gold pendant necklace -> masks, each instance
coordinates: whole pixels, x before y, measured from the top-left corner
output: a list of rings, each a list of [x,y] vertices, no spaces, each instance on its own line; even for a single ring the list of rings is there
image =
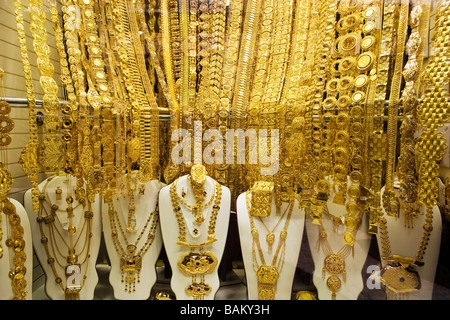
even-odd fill
[[[253,217],[250,213],[251,209],[250,191],[246,191],[246,195],[247,213],[248,211],[250,221],[252,238],[252,252],[253,266],[257,279],[258,298],[261,300],[274,300],[277,289],[277,281],[284,265],[284,261],[286,245],[287,231],[292,214],[295,201],[291,200],[286,210],[289,210],[283,228],[280,233],[278,245],[271,264],[266,263],[259,239],[259,233],[254,223]],[[258,251],[260,262],[257,261],[256,249]]]
[[[319,237],[317,241],[317,248],[318,252],[322,247],[322,251],[325,255],[322,272],[322,278],[325,280],[327,272],[330,276],[326,280],[326,284],[328,288],[332,293],[332,300],[336,300],[336,292],[339,291],[342,286],[342,281],[346,283],[346,259],[351,252],[354,256],[354,244],[360,223],[362,218],[362,214],[360,214],[356,217],[354,217],[354,223],[347,225],[347,230],[343,235],[344,245],[336,252],[332,249],[327,239],[328,235],[321,220],[318,226],[319,232]],[[337,218],[329,213],[327,204],[324,208],[324,214],[332,218],[333,226]],[[341,274],[342,280],[339,277]]]
[[[132,244],[128,238],[127,233],[124,229],[120,220],[117,212],[114,207],[114,203],[112,199],[104,200],[108,205],[108,213],[110,221],[112,238],[114,247],[120,258],[121,281],[125,284],[125,292],[132,293],[136,291],[136,283],[140,283],[140,273],[142,269],[142,260],[147,251],[149,250],[155,238],[156,231],[159,221],[158,202],[155,206],[155,209],[148,217],[136,240]],[[140,241],[146,232],[148,232],[145,243],[138,249]],[[124,241],[126,247],[124,248],[120,239],[119,234]]]
[[[176,181],[170,186],[170,195],[173,209],[175,213],[178,224],[179,232],[177,244],[190,248],[189,252],[183,253],[177,264],[180,271],[184,274],[192,277],[192,283],[185,287],[185,292],[190,295],[196,300],[201,300],[212,291],[212,287],[205,282],[205,275],[214,271],[218,263],[218,260],[213,252],[205,250],[206,246],[211,244],[217,240],[215,237],[215,227],[218,213],[220,209],[220,205],[222,196],[222,190],[217,181],[214,181],[216,188],[215,201],[210,215],[207,240],[199,244],[186,242],[186,221],[177,200],[176,189]]]

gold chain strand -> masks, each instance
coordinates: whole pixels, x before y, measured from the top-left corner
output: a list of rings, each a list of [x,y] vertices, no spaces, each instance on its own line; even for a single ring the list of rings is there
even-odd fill
[[[38,152],[38,160],[46,173],[53,173],[58,171],[63,165],[63,143],[59,136],[59,124],[60,120],[59,115],[60,107],[60,103],[58,95],[58,85],[54,78],[54,66],[50,59],[50,48],[47,43],[47,31],[45,26],[46,16],[43,6],[43,0],[34,0],[29,3],[28,8],[31,20],[30,29],[33,39],[33,47],[37,56],[37,63],[40,76],[39,81],[44,94],[42,100],[44,110],[46,114],[46,121],[44,121],[45,131],[45,135]]]
[[[262,6],[262,0],[253,0],[247,3],[242,31],[234,85],[232,95],[229,125],[231,129],[245,129],[247,125],[246,116],[249,100],[249,89],[252,79],[252,73],[254,69],[256,44],[259,30]],[[245,173],[246,167],[233,165],[228,172],[229,176],[229,186],[240,185],[245,191],[246,184]],[[233,195],[237,195],[240,190],[232,186],[231,191]],[[233,157],[237,156],[237,144],[235,144],[233,152]],[[226,152],[231,154],[231,151]],[[243,180],[245,183],[241,184]]]
[[[82,57],[84,53],[80,49],[77,27],[77,12],[70,9],[74,7],[74,2],[67,0],[63,0],[61,4],[61,9],[63,14],[65,43],[67,47],[67,53],[71,76],[77,100],[77,108],[72,110],[73,120],[75,124],[72,138],[76,143],[72,150],[76,150],[76,157],[78,164],[73,168],[74,176],[77,177],[77,198],[84,198],[86,194],[84,187],[84,169],[90,166],[90,162],[88,166],[83,166],[86,159],[82,157],[83,153],[85,128],[88,126],[86,119],[87,102],[85,89],[86,83],[86,78],[83,69]]]
[[[286,78],[286,83],[283,89],[281,103],[285,109],[285,122],[284,139],[281,151],[283,154],[283,160],[280,164],[280,170],[290,171],[288,180],[291,188],[298,189],[298,184],[294,182],[296,174],[292,172],[300,172],[299,164],[303,162],[305,148],[300,123],[304,121],[302,106],[304,102],[304,93],[301,74],[306,68],[306,58],[310,20],[313,19],[311,14],[312,8],[312,0],[305,1],[296,1],[295,16],[291,46],[291,51]]]
[[[308,201],[313,201],[314,205],[310,212],[313,223],[317,224],[320,218],[323,199],[320,195],[314,192],[314,185],[320,181],[323,175],[316,164],[320,163],[320,158],[321,139],[320,130],[322,126],[321,120],[323,109],[323,94],[326,89],[327,71],[329,67],[331,59],[331,50],[333,46],[335,33],[334,26],[336,21],[337,1],[331,0],[321,1],[315,3],[318,9],[318,26],[317,37],[322,40],[315,43],[314,60],[315,58],[312,74],[313,81],[307,90],[305,102],[305,137],[307,145],[307,153],[310,158],[315,160],[310,162],[312,168],[309,168],[310,176],[308,179],[307,184],[302,187],[302,197],[309,197]]]
[[[406,45],[406,52],[408,55],[408,60],[404,66],[403,75],[405,82],[405,86],[402,93],[403,117],[400,129],[400,155],[398,159],[398,177],[400,184],[400,207],[404,215],[405,225],[412,227],[414,222],[414,218],[419,214],[419,208],[417,194],[416,159],[414,150],[415,146],[415,135],[418,125],[417,112],[416,108],[419,101],[418,96],[418,90],[421,81],[419,75],[422,69],[425,48],[428,30],[431,3],[427,0],[424,1],[420,0],[414,3],[410,13],[410,21],[411,33]]]
[[[387,89],[389,68],[392,46],[394,27],[394,20],[396,6],[394,1],[389,0],[385,0],[383,4],[383,16],[381,34],[381,47],[378,62],[378,69],[375,79],[371,83],[371,89],[375,97],[368,101],[367,123],[368,135],[368,151],[370,174],[367,175],[368,181],[364,184],[369,185],[370,194],[369,205],[369,233],[376,234],[377,230],[378,221],[380,214],[380,197],[382,178],[383,145],[384,109]],[[367,24],[365,27],[366,30],[374,29],[376,24]]]
[[[22,5],[20,0],[15,0],[14,3],[18,37],[19,39],[20,52],[23,68],[27,95],[28,107],[29,135],[29,140],[21,154],[19,159],[19,163],[27,176],[30,180],[31,184],[32,201],[33,211],[37,212],[39,209],[39,201],[38,178],[39,165],[37,161],[38,138],[37,134],[36,111],[36,102],[31,67],[28,53],[23,14]]]
[[[397,31],[395,57],[395,61],[389,97],[387,133],[387,142],[388,142],[386,158],[386,179],[385,188],[383,194],[383,206],[387,214],[391,216],[398,216],[399,212],[399,202],[394,190],[394,179],[396,156],[398,116],[400,92],[402,79],[403,61],[406,38],[407,34],[409,10],[409,0],[402,0],[400,9],[400,13]]]
[[[219,97],[220,98],[217,113],[218,127],[223,137],[226,137],[226,132],[230,124],[230,113],[237,70],[239,47],[241,38],[241,34],[243,15],[243,0],[239,0],[230,2],[229,9],[229,13],[226,20],[226,28],[225,49],[222,68],[223,68],[220,84]],[[223,151],[224,149],[223,160],[224,164],[216,166],[214,176],[218,182],[224,185],[228,185],[232,194],[235,195],[235,189],[229,181],[230,177],[230,168],[226,163],[226,139],[223,140]]]
[[[7,199],[2,200],[2,211],[8,219],[8,236],[5,242],[10,255],[10,270],[8,274],[11,281],[11,286],[14,294],[11,300],[26,300],[28,293],[26,290],[27,282],[25,278],[26,269],[25,264],[27,257],[24,250],[26,245],[24,238],[24,230],[21,224],[21,217],[17,214],[15,205]]]
[[[144,57],[143,45],[139,33],[140,31],[137,24],[136,10],[128,1],[127,13],[129,20],[131,35],[133,40],[136,57],[137,66],[140,71],[140,75],[147,102],[146,104],[140,106],[140,124],[141,146],[140,177],[141,182],[145,183],[153,179],[159,179],[159,113],[153,87],[151,83],[145,67],[146,63]]]
[[[448,56],[450,50],[448,45],[447,36],[450,29],[448,22],[450,15],[450,1],[442,1],[437,11],[433,44],[436,54],[431,59],[425,70],[423,80],[425,90],[418,107],[418,114],[422,127],[422,131],[416,149],[418,153],[419,165],[419,195],[421,203],[427,207],[427,211],[432,211],[433,206],[437,204],[438,188],[439,162],[446,149],[446,141],[442,134],[438,132],[438,128],[444,124],[448,116],[448,110],[449,102],[448,91],[444,88],[448,83],[450,62]]]
[[[27,257],[24,251],[25,247],[25,242],[23,238],[24,231],[22,226],[20,217],[17,213],[14,205],[7,197],[10,191],[13,180],[8,169],[7,148],[11,141],[10,133],[14,126],[14,121],[8,116],[11,110],[11,106],[6,100],[4,88],[4,78],[5,72],[0,67],[0,118],[3,124],[0,137],[1,146],[0,147],[0,174],[2,181],[0,188],[0,259],[4,257],[3,242],[2,218],[1,213],[2,211],[7,219],[7,238],[5,243],[8,248],[9,256],[9,262],[10,270],[8,274],[11,281],[11,288],[14,294],[11,300],[25,300],[28,294],[26,290],[27,281],[24,277],[26,271],[25,262]]]
[[[62,106],[61,110],[63,115],[61,129],[62,139],[65,144],[65,152],[64,171],[67,173],[73,174],[77,161],[77,153],[75,152],[76,142],[75,127],[76,125],[73,113],[77,110],[77,99],[70,71],[69,69],[68,56],[66,52],[63,40],[64,36],[59,20],[59,13],[56,5],[56,1],[52,0],[49,1],[50,9],[57,49],[60,59],[61,74],[60,79],[65,89],[69,103]]]
[[[257,38],[257,44],[255,50],[255,61],[254,72],[252,76],[252,83],[247,110],[247,127],[255,129],[263,128],[262,123],[263,100],[264,96],[264,89],[267,85],[269,63],[270,57],[270,52],[273,40],[273,23],[274,15],[273,0],[266,0],[263,1],[260,27]],[[259,174],[260,166],[257,164],[248,166],[248,173],[250,177],[250,184],[252,184],[260,179]]]

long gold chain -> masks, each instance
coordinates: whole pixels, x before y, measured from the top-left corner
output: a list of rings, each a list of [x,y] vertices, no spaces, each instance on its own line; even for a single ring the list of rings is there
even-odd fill
[[[31,66],[28,54],[27,44],[23,14],[22,5],[20,0],[15,0],[14,4],[20,50],[24,74],[28,105],[28,111],[29,129],[30,133],[29,140],[21,154],[19,159],[19,163],[27,176],[30,179],[31,185],[33,211],[37,212],[39,209],[38,175],[39,167],[37,160],[38,138],[37,134],[36,111],[36,101],[32,75]]]
[[[252,215],[250,214],[251,210],[250,192],[246,191],[246,202],[247,210],[250,221],[252,240],[252,253],[253,267],[257,277],[258,285],[258,298],[261,300],[274,300],[277,286],[277,281],[284,265],[284,261],[286,245],[286,239],[288,234],[287,230],[292,216],[294,204],[293,200],[289,203],[286,209],[288,212],[287,216],[279,237],[278,245],[270,265],[266,264],[264,254],[259,239],[259,234],[258,230],[255,226]],[[258,252],[260,262],[257,261],[256,249]]]
[[[409,10],[409,1],[401,1],[399,21],[397,29],[396,48],[395,62],[392,79],[389,97],[387,133],[388,143],[386,161],[386,179],[385,188],[383,194],[383,205],[387,214],[391,216],[398,216],[399,210],[399,203],[393,187],[394,181],[394,175],[396,158],[397,135],[399,103],[401,84],[402,78],[403,62],[405,43],[407,34]]]

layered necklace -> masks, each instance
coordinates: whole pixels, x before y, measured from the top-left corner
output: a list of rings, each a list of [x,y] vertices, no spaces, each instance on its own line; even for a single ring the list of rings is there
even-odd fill
[[[112,198],[111,200],[107,201],[108,205],[108,213],[110,221],[112,238],[114,247],[120,257],[120,268],[122,277],[121,281],[125,284],[125,291],[129,293],[135,292],[136,284],[140,282],[140,273],[142,269],[142,259],[153,243],[158,225],[159,221],[159,215],[158,204],[156,203],[154,211],[150,213],[145,223],[134,242],[130,241],[127,233],[135,233],[128,228],[124,229],[114,205]],[[139,249],[138,248],[139,244],[146,232],[147,234],[145,241]]]
[[[222,196],[222,186],[216,181],[214,181],[215,187],[215,191],[211,199],[214,199],[209,218],[208,232],[206,241],[199,243],[192,243],[187,241],[186,234],[187,221],[180,207],[180,197],[177,193],[177,180],[170,186],[170,195],[173,208],[177,220],[179,232],[177,244],[189,248],[189,251],[182,254],[178,261],[177,265],[179,269],[184,275],[192,277],[192,283],[186,286],[185,291],[188,295],[192,296],[194,300],[201,300],[212,291],[212,287],[205,282],[205,275],[213,272],[219,261],[212,251],[205,250],[205,247],[213,243],[217,240],[215,236],[215,229],[217,217],[220,207]],[[195,237],[201,236],[199,231],[196,227],[193,231]],[[204,209],[208,208],[206,205],[201,208]],[[194,223],[200,224],[196,219]]]
[[[87,278],[87,272],[90,259],[90,248],[92,236],[92,222],[93,214],[91,202],[87,202],[87,209],[85,198],[78,199],[78,205],[73,207],[74,199],[69,191],[66,198],[66,209],[60,209],[58,205],[50,201],[46,193],[49,182],[55,177],[50,177],[46,182],[39,196],[40,206],[37,220],[41,235],[41,242],[45,249],[47,260],[52,270],[57,284],[65,294],[65,300],[79,300],[81,291]],[[80,225],[76,227],[74,224],[74,211],[80,206],[82,206],[85,218],[80,221]],[[63,223],[58,219],[57,214],[66,211],[68,224],[67,229],[67,234],[63,234],[65,229]],[[58,272],[57,266],[64,270],[65,282]],[[82,268],[84,268],[84,274],[82,274]],[[57,188],[54,192],[58,192]]]
[[[5,98],[3,79],[4,71],[0,68],[0,212],[4,213],[8,220],[7,228],[6,232],[7,236],[5,243],[8,248],[10,263],[10,268],[9,277],[11,281],[11,287],[14,293],[13,300],[22,300],[26,299],[27,293],[26,288],[27,282],[24,277],[26,270],[25,266],[26,254],[24,251],[25,246],[25,242],[23,237],[24,231],[22,226],[20,217],[17,213],[14,205],[7,197],[13,182],[10,172],[7,167],[7,148],[11,141],[10,131],[14,128],[14,121],[9,115],[11,107]],[[0,213],[0,259],[3,258],[4,253],[2,243],[3,238],[2,221],[2,217]]]
[[[326,280],[326,284],[328,288],[332,293],[332,300],[336,300],[336,293],[341,287],[343,281],[346,282],[346,265],[345,261],[351,252],[354,257],[354,243],[362,218],[362,213],[350,220],[345,217],[338,217],[331,215],[326,204],[323,210],[323,214],[330,216],[333,223],[333,231],[337,232],[342,223],[347,228],[343,235],[344,244],[336,253],[332,248],[327,238],[328,235],[323,225],[322,219],[320,220],[320,224],[318,224],[319,236],[317,243],[317,248],[318,252],[322,247],[322,251],[325,255],[322,272],[322,278],[325,280],[327,272],[330,276]],[[339,277],[340,274],[342,277],[342,281]]]
[[[263,300],[274,300],[277,289],[277,281],[283,268],[285,255],[287,232],[294,206],[294,201],[292,200],[286,208],[272,232],[267,228],[260,217],[261,221],[268,232],[266,238],[270,254],[272,250],[272,246],[275,241],[275,236],[274,231],[283,219],[287,211],[287,216],[283,227],[280,233],[277,247],[271,263],[267,265],[259,238],[259,232],[255,225],[253,217],[250,213],[251,209],[250,192],[247,190],[246,195],[247,213],[248,211],[251,226],[252,242],[252,253],[253,267],[257,277],[257,281],[258,299]],[[256,251],[258,251],[258,255],[257,257]]]

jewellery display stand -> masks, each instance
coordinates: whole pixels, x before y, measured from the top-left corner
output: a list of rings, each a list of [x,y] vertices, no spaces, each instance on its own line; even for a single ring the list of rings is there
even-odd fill
[[[192,277],[182,273],[178,266],[179,259],[190,250],[187,246],[178,244],[179,229],[176,214],[173,207],[171,199],[170,190],[173,183],[161,189],[159,197],[161,230],[165,248],[169,263],[172,269],[171,288],[175,295],[177,300],[192,300],[194,297],[186,292],[186,288],[192,284]],[[230,190],[226,186],[221,186],[222,192],[220,204],[220,208],[217,213],[216,221],[215,236],[216,241],[204,246],[204,250],[212,253],[217,259],[217,265],[208,273],[204,274],[204,283],[208,284],[211,289],[209,294],[204,295],[204,300],[213,300],[220,285],[218,273],[219,266],[222,258],[225,246],[228,230],[230,214],[231,198]],[[186,222],[186,242],[194,246],[208,241],[208,227],[212,211],[212,204],[203,208],[204,218],[204,222],[199,226],[193,227],[194,215],[188,210],[181,205],[181,212],[182,216]],[[186,202],[190,203],[194,203],[194,196],[191,191],[188,180],[188,175],[180,177],[176,182],[176,191],[180,196],[185,189],[186,195]],[[204,188],[208,199],[213,196],[216,182],[211,177],[206,177]],[[196,237],[193,233],[197,233]]]
[[[410,257],[415,258],[422,237],[424,224],[426,216],[425,212],[426,208],[422,206],[421,213],[414,220],[414,227],[410,228],[406,227],[404,222],[402,209],[400,209],[399,217],[388,216],[382,207],[383,214],[387,221],[387,227],[390,243],[391,253],[397,255],[404,257]],[[409,293],[409,300],[431,300],[433,292],[434,282],[439,257],[441,236],[442,232],[442,220],[439,208],[436,205],[433,209],[433,229],[429,238],[427,248],[422,261],[425,265],[415,268],[419,275],[421,284],[420,290]],[[385,266],[386,262],[383,258],[381,237],[378,234],[377,239],[382,265]]]
[[[87,232],[82,227],[86,209],[83,210],[83,206],[77,206],[77,201],[75,196],[76,184],[76,178],[72,177],[70,179],[66,176],[54,176],[44,180],[38,185],[41,192],[45,189],[44,196],[51,204],[56,204],[59,208],[55,215],[55,226],[58,234],[62,236],[63,240],[67,245],[70,241],[68,228],[69,224],[66,210],[67,206],[66,199],[68,187],[72,191],[72,195],[75,199],[73,206],[73,224],[76,228],[75,237],[77,237],[77,232]],[[96,267],[97,258],[100,246],[102,226],[101,221],[100,202],[97,195],[92,205],[92,226],[90,238],[89,255],[88,260],[81,266],[82,284],[82,288],[79,295],[80,300],[93,300],[95,288],[98,282],[98,277]],[[54,273],[49,262],[45,247],[41,240],[41,233],[36,213],[32,209],[31,190],[27,190],[24,196],[24,206],[28,214],[33,238],[33,246],[35,253],[46,276],[45,291],[48,297],[53,300],[65,300],[65,293],[55,279]],[[52,256],[55,260],[54,266],[60,278],[65,282],[65,266],[69,263],[64,259],[55,257],[58,253],[56,248],[51,249],[50,238],[50,234],[45,235],[49,238],[48,243]],[[87,249],[85,241],[78,241],[75,246],[75,253],[80,253]],[[61,251],[61,254],[68,255],[68,252]],[[60,192],[57,200],[57,190]],[[84,236],[79,240],[85,240]],[[57,238],[59,235],[52,234]],[[61,240],[58,244],[62,245]],[[50,207],[47,212],[50,213]]]
[[[362,221],[356,234],[356,239],[354,245],[354,257],[351,252],[345,260],[345,281],[341,281],[341,287],[336,293],[336,300],[356,300],[363,289],[364,285],[362,275],[362,270],[368,256],[371,239],[371,235],[367,233],[367,214],[362,215]],[[318,293],[318,300],[329,300],[332,296],[332,292],[328,289],[326,280],[330,274],[325,274],[325,280],[323,276],[323,269],[325,256],[322,249],[318,250],[317,245],[319,238],[319,228],[308,219],[305,230],[306,230],[312,258],[314,262],[315,269],[313,275],[313,281]],[[322,215],[322,222],[323,227],[327,233],[327,239],[332,249],[336,252],[344,245],[343,235],[345,227],[338,228],[337,232],[333,232],[333,221],[326,215]],[[334,192],[331,190],[327,203],[330,214],[334,216],[342,216],[346,214],[346,206],[333,203]]]
[[[24,276],[26,281],[27,300],[32,300],[32,292],[33,250],[31,234],[31,229],[29,219],[24,207],[23,207],[21,203],[14,199],[8,198],[11,203],[15,206],[17,215],[21,218],[21,225],[24,231],[23,234],[23,239],[25,242],[25,246],[24,251],[26,255],[26,259],[25,264],[26,272]],[[9,223],[8,219],[4,214],[0,212],[3,215],[1,221],[1,229],[3,233],[2,245],[3,249],[3,256],[0,260],[0,284],[0,300],[10,300],[14,295],[11,285],[7,285],[11,283],[9,276],[9,273],[12,267],[9,252],[10,249],[6,246],[5,242],[7,238],[7,228],[9,228]]]
[[[111,236],[112,232],[110,220],[108,216],[108,205],[102,204],[102,219],[104,238],[111,266],[109,277],[109,281],[114,291],[114,298],[124,300],[144,300],[150,298],[151,290],[155,283],[157,278],[156,271],[156,263],[162,247],[162,242],[160,226],[157,224],[153,241],[147,252],[141,258],[141,268],[138,277],[140,281],[136,281],[134,290],[129,292],[124,289],[123,275],[121,269],[121,259],[116,250]],[[159,190],[161,189],[161,183],[157,180],[153,180],[144,184],[140,184],[135,193],[134,198],[135,212],[137,231],[133,233],[125,231],[129,243],[135,243],[136,239],[140,236],[141,240],[136,246],[138,250],[145,242],[148,237],[149,232],[153,232],[149,224],[142,235],[141,233],[149,217],[155,210],[157,203]],[[126,226],[129,212],[129,195],[124,195],[113,199],[114,207],[118,214],[118,218],[122,226]]]
[[[292,289],[294,277],[297,266],[304,229],[305,217],[304,209],[299,208],[297,199],[293,204],[293,210],[287,230],[287,236],[285,244],[285,252],[282,270],[278,270],[279,274],[276,285],[274,300],[290,300],[292,295]],[[242,193],[237,200],[237,220],[243,260],[246,277],[248,300],[258,300],[258,281],[253,262],[252,243],[252,230],[247,207],[246,198],[246,194]],[[264,217],[264,223],[269,230],[273,230],[275,237],[271,254],[268,253],[268,247],[265,241],[266,230],[259,219],[254,219],[255,226],[258,230],[262,249],[266,261],[271,261],[277,250],[276,250],[280,237],[280,233],[285,223],[286,216],[283,217],[281,223],[279,223],[281,216],[275,215],[276,209],[274,197],[272,195],[271,213],[268,217]],[[280,212],[284,212],[288,207],[290,203],[282,203]]]

